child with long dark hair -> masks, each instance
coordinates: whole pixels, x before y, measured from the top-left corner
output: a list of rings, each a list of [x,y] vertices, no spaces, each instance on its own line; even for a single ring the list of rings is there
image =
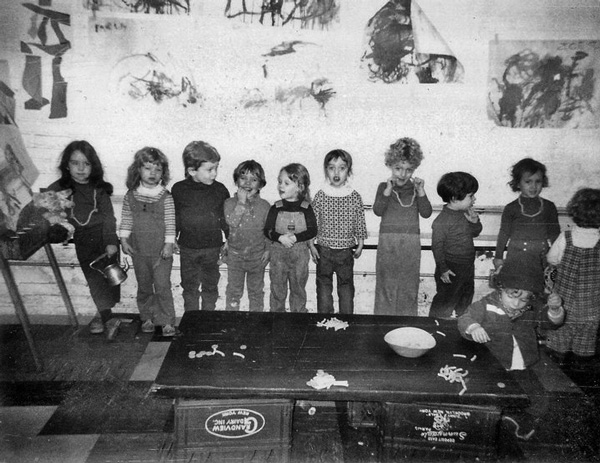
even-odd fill
[[[55,191],[72,189],[71,199],[75,205],[67,211],[69,221],[75,228],[73,239],[78,260],[89,287],[90,293],[98,311],[98,315],[94,317],[89,326],[91,334],[103,333],[106,329],[108,339],[113,339],[117,332],[120,320],[112,315],[112,308],[120,299],[120,286],[111,286],[101,273],[90,267],[90,263],[105,253],[108,261],[118,258],[118,239],[116,231],[116,220],[110,196],[113,192],[113,186],[104,180],[104,169],[96,151],[90,143],[84,140],[77,140],[68,144],[62,152],[59,163],[60,179],[51,184],[47,189]]]
[[[156,325],[162,325],[162,336],[175,336],[175,313],[171,285],[171,276],[175,238],[175,209],[172,197],[166,188],[170,178],[168,158],[159,150],[151,147],[145,147],[135,153],[133,163],[129,166],[126,183],[128,191],[124,198],[119,232],[123,252],[132,257],[138,286],[137,295],[137,304],[142,323],[142,332],[154,333]]]

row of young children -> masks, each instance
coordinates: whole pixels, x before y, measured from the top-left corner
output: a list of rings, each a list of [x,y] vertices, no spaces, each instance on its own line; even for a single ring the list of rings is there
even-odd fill
[[[94,148],[87,141],[74,141],[64,149],[59,166],[62,177],[48,188],[55,190],[72,189],[74,204],[69,219],[76,229],[74,239],[77,256],[99,314],[90,324],[90,331],[114,337],[120,323],[111,310],[119,299],[119,287],[109,287],[101,274],[88,265],[102,253],[113,259],[118,255],[119,237],[123,252],[132,257],[138,283],[137,302],[144,332],[153,332],[159,324],[165,337],[175,335],[175,315],[170,279],[176,242],[180,252],[184,310],[199,310],[214,310],[218,299],[219,262],[222,257],[229,267],[225,309],[238,311],[245,281],[251,311],[263,311],[264,270],[269,262],[271,311],[284,311],[289,287],[289,310],[305,313],[309,259],[316,261],[317,311],[333,314],[333,275],[336,275],[340,313],[354,313],[353,265],[361,253],[367,233],[362,198],[349,184],[353,166],[351,154],[341,149],[326,154],[323,165],[327,183],[310,201],[310,176],[304,165],[293,163],[282,168],[277,179],[280,199],[272,206],[259,195],[266,182],[263,168],[255,161],[243,161],[232,174],[237,190],[232,198],[224,185],[216,180],[221,155],[210,144],[199,141],[189,143],[182,154],[186,178],[174,184],[171,193],[165,188],[170,180],[168,158],[158,149],[146,147],[137,152],[129,168],[119,233],[110,198],[114,187],[105,181],[102,165]],[[501,289],[494,302],[512,320],[520,317],[534,295],[543,295],[545,260],[559,266],[554,295],[536,298],[547,303],[557,324],[559,307],[563,305],[567,313],[563,326],[550,333],[548,345],[560,358],[570,352],[585,359],[593,356],[600,315],[598,304],[600,273],[600,190],[580,189],[566,207],[576,226],[561,234],[555,204],[539,196],[548,183],[545,165],[528,158],[513,165],[510,186],[520,196],[504,208],[494,263],[511,284]],[[375,315],[416,315],[421,254],[419,216],[427,218],[433,213],[422,179],[413,176],[424,156],[418,142],[410,138],[400,138],[385,152],[385,163],[392,175],[378,186],[373,211],[381,218],[376,263]],[[455,313],[464,335],[480,343],[490,337],[486,320],[473,305],[475,248],[473,240],[483,228],[473,207],[479,182],[466,172],[450,172],[441,177],[436,190],[446,204],[432,225],[432,249],[436,264],[435,278],[437,292],[431,304],[430,316],[446,318]],[[518,311],[504,301],[516,299]]]

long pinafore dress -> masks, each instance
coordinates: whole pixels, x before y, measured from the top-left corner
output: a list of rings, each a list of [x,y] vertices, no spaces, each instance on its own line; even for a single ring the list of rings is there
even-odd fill
[[[570,351],[577,355],[586,357],[595,355],[596,338],[600,321],[600,239],[593,248],[581,248],[573,245],[571,230],[565,231],[566,245],[565,251],[562,259],[558,266],[557,278],[555,290],[562,298],[566,314],[565,323],[556,330],[549,332],[547,347],[559,353],[566,353]]]

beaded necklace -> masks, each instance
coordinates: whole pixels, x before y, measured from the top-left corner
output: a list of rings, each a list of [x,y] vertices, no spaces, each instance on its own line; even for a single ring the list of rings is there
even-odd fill
[[[408,208],[412,206],[414,203],[416,196],[416,189],[413,188],[413,193],[410,204],[407,205],[403,204],[402,200],[401,200],[400,196],[396,190],[392,189],[392,190],[396,196],[400,205],[404,208]]]
[[[525,213],[524,205],[523,205],[521,201],[521,197],[519,195],[518,200],[518,202],[520,206],[522,215],[526,217],[530,217],[531,218],[540,215],[543,210],[543,202],[542,198],[538,197],[538,198],[540,202],[540,210],[533,214],[529,214]]]
[[[73,206],[71,210],[71,217],[79,226],[84,227],[88,225],[91,220],[92,215],[96,212],[98,212],[97,205],[97,192],[95,188],[94,187],[93,193],[94,191],[94,206],[92,210],[90,212],[88,216],[86,221],[84,223],[80,222],[75,216],[74,213],[75,205],[76,207],[74,200],[73,202]]]

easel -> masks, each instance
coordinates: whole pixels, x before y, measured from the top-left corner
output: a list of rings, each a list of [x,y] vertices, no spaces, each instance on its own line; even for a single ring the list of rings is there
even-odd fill
[[[47,239],[48,228],[44,227],[37,227],[20,233],[14,237],[8,238],[0,238],[0,267],[18,318],[26,337],[37,371],[43,370],[43,361],[40,355],[31,332],[31,325],[10,265],[10,260],[25,261],[42,247],[44,248],[59,288],[62,298],[67,309],[71,325],[76,328],[79,324],[68,292],[53,250]]]

